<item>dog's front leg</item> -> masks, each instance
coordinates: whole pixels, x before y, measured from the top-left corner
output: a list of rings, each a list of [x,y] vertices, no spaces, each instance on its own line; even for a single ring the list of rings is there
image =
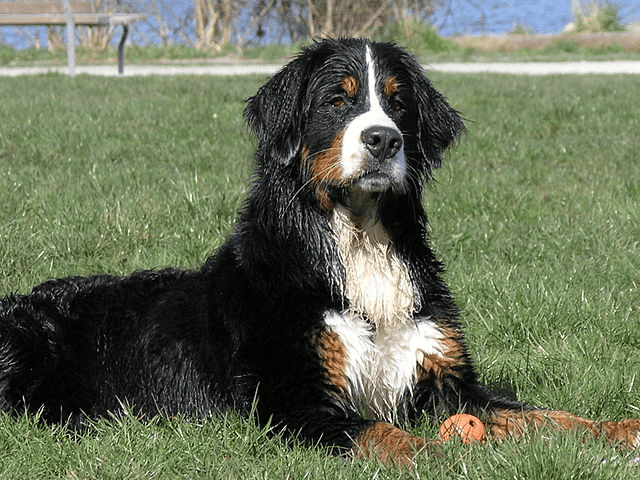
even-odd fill
[[[521,402],[508,400],[493,392],[480,384],[470,375],[469,370],[459,369],[454,376],[451,371],[448,375],[437,376],[431,370],[430,375],[423,374],[427,380],[420,383],[418,392],[424,396],[422,402],[424,410],[429,410],[429,404],[443,408],[449,414],[463,412],[475,415],[482,419],[492,439],[519,438],[530,432],[543,429],[583,432],[608,441],[615,445],[633,448],[640,448],[640,419],[631,419],[620,421],[610,421],[596,422],[567,412],[536,408]],[[437,372],[447,372],[443,369],[436,369]],[[464,374],[468,374],[466,380]]]
[[[489,414],[486,420],[492,438],[500,440],[509,437],[521,437],[528,431],[533,431],[543,428],[582,432],[588,433],[607,440],[614,444],[632,448],[640,448],[640,419],[633,419],[618,421],[595,422],[566,412],[540,409],[520,410],[508,410],[497,410]]]
[[[413,465],[415,457],[424,452],[428,453],[429,443],[423,439],[384,421],[371,420],[363,418],[345,402],[336,397],[328,402],[326,396],[324,401],[309,405],[305,408],[295,410],[272,412],[269,418],[272,423],[276,425],[276,432],[280,427],[283,433],[294,436],[307,445],[325,447],[335,454],[342,455],[352,455],[359,458],[377,458],[385,464],[407,466]],[[263,407],[267,402],[259,401],[258,410],[262,402]],[[261,400],[269,400],[263,396]]]
[[[640,419],[632,419],[620,421],[596,422],[565,412],[536,408],[521,402],[513,401],[504,398],[479,383],[477,377],[468,355],[460,332],[452,328],[444,329],[442,343],[444,347],[442,354],[425,355],[419,369],[418,383],[414,396],[418,416],[423,410],[438,415],[443,411],[448,414],[463,412],[472,414],[481,418],[489,431],[491,438],[499,440],[509,437],[519,438],[527,432],[544,428],[572,431],[582,431],[607,440],[614,444],[634,448],[640,448]]]
[[[376,457],[385,463],[390,463],[402,465],[411,465],[415,457],[427,449],[427,444],[423,439],[398,428],[391,424],[384,422],[377,422],[362,430],[355,440],[353,450],[356,456],[360,456],[365,458]]]

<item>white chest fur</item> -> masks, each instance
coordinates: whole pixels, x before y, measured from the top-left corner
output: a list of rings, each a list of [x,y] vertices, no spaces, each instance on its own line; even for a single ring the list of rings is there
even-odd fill
[[[355,225],[351,218],[351,213],[346,207],[336,206],[331,223],[345,272],[344,295],[348,298],[353,313],[366,314],[367,318],[378,328],[405,325],[409,323],[414,309],[414,291],[406,266],[394,251],[387,233],[380,222],[368,215],[364,215],[359,218],[371,219],[369,224]]]
[[[416,379],[418,365],[422,363],[425,355],[444,355],[444,347],[440,341],[444,336],[430,319],[420,319],[405,325],[392,328],[379,328],[373,332],[372,326],[360,317],[350,312],[326,312],[325,319],[326,325],[338,335],[346,350],[346,364],[345,373],[347,394],[364,415],[392,422],[399,403],[405,393],[410,393]]]
[[[400,399],[415,384],[418,364],[422,364],[425,355],[445,355],[441,340],[444,336],[431,319],[414,319],[414,290],[406,266],[396,254],[386,232],[378,221],[368,225],[355,225],[351,218],[351,212],[339,205],[335,210],[331,223],[345,271],[344,294],[349,301],[350,307],[344,312],[331,311],[326,313],[325,322],[339,337],[345,348],[347,358],[345,372],[347,393],[361,411],[369,416],[392,421]]]

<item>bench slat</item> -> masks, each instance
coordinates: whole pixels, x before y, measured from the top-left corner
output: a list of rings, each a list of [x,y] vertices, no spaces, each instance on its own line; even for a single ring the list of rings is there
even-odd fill
[[[73,17],[75,25],[91,26],[114,25],[128,23],[144,20],[148,16],[145,14],[109,14],[105,13],[75,14],[74,12]],[[66,16],[63,14],[42,14],[38,15],[34,14],[29,15],[23,14],[14,14],[10,15],[0,15],[0,25],[13,25],[17,26],[42,25],[66,25]]]
[[[25,15],[4,15],[0,16],[0,25],[66,25],[66,16],[59,14]],[[109,16],[105,14],[94,14],[73,14],[74,22],[77,25],[105,25],[109,24]]]
[[[61,1],[0,1],[0,15],[16,15],[20,14],[24,15],[39,14],[64,14],[63,6]],[[73,13],[97,13],[92,3],[93,2],[76,1],[69,2]]]

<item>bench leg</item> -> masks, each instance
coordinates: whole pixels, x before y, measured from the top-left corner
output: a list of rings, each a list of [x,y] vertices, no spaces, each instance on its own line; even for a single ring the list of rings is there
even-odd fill
[[[72,25],[67,24],[66,33],[67,31],[67,55],[69,74],[70,76],[74,76],[76,67],[75,56],[75,48],[74,29]]]
[[[75,25],[72,12],[70,7],[69,0],[63,0],[63,7],[66,19],[67,47],[68,67],[70,76],[75,76]]]
[[[126,24],[122,24],[123,30],[122,36],[118,48],[118,72],[119,76],[123,76],[124,70],[124,52],[125,44],[129,29],[129,26]]]

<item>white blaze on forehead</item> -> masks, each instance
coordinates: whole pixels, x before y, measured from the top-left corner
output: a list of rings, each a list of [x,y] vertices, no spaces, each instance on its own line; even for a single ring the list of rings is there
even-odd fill
[[[366,52],[367,73],[368,79],[368,93],[369,97],[370,111],[376,111],[382,113],[390,122],[391,120],[384,113],[379,100],[376,90],[377,85],[375,68],[369,45],[368,47],[367,45]]]
[[[344,179],[360,174],[366,165],[367,152],[361,139],[363,131],[371,127],[378,126],[392,128],[399,132],[398,127],[388,115],[383,110],[377,90],[376,71],[370,47],[367,45],[365,56],[367,71],[367,100],[368,110],[356,117],[348,125],[343,135],[341,165]],[[399,181],[405,176],[405,161],[403,147],[396,156],[395,175]]]

